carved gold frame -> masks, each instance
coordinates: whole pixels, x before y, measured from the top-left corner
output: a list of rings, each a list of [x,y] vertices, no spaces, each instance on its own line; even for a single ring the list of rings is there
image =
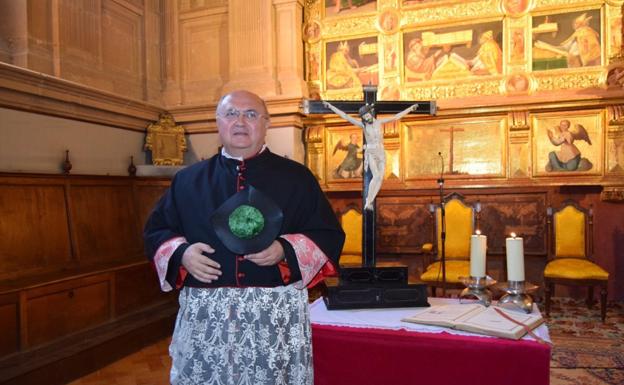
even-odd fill
[[[151,150],[152,156],[152,163],[155,165],[183,165],[183,154],[187,149],[186,140],[184,135],[185,131],[183,126],[176,126],[174,119],[171,115],[165,113],[160,116],[158,122],[150,124],[147,128],[147,133],[144,148],[146,150]]]
[[[475,96],[528,95],[542,92],[600,87],[604,84],[609,59],[620,54],[620,47],[612,43],[619,31],[612,31],[611,25],[622,17],[622,0],[526,0],[520,11],[511,9],[509,0],[474,0],[452,1],[448,0],[432,1],[416,5],[407,5],[401,0],[377,0],[375,11],[352,12],[325,17],[325,0],[306,0],[304,10],[304,23],[318,27],[312,39],[305,39],[306,58],[315,55],[320,62],[316,73],[308,77],[308,86],[314,95],[324,99],[361,99],[361,89],[329,90],[325,88],[328,54],[324,48],[328,41],[345,40],[366,36],[378,36],[379,47],[395,45],[394,51],[400,53],[399,70],[386,71],[382,65],[385,48],[378,51],[379,74],[379,90],[390,87],[398,88],[398,92],[393,92],[394,98],[417,100],[450,99]],[[403,75],[405,64],[403,34],[410,31],[483,23],[502,19],[503,27],[503,73],[497,76],[472,77],[445,81],[424,81],[407,84]],[[532,24],[534,16],[562,13],[582,12],[589,10],[600,10],[601,65],[557,70],[532,71]],[[523,54],[510,55],[512,31],[521,34],[524,42]],[[399,20],[383,27],[383,20],[388,17]],[[512,77],[520,81],[521,87],[510,86]]]

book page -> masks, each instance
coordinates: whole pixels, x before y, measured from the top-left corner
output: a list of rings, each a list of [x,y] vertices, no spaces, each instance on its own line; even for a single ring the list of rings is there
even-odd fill
[[[452,305],[446,305],[432,306],[423,311],[413,316],[402,319],[401,321],[442,326],[453,327],[459,319],[466,319],[463,317],[466,317],[482,311],[486,308],[482,305],[478,304],[454,304]]]
[[[517,339],[521,338],[526,332],[523,327],[499,315],[493,307],[489,307],[478,313],[472,313],[460,318],[456,320],[456,325],[457,329],[497,336],[501,337]],[[535,328],[543,322],[541,315],[521,313],[498,308],[511,318],[525,325],[530,329]]]

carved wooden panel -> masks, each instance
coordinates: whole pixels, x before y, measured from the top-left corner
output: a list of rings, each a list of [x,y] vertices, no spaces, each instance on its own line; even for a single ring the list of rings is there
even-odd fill
[[[83,329],[103,323],[110,317],[110,276],[105,274],[33,289],[26,292],[26,306],[27,346],[34,346]]]
[[[162,185],[146,185],[142,186],[137,186],[136,190],[138,207],[137,208],[138,212],[139,224],[142,228],[154,207],[166,190],[168,186]]]
[[[73,185],[70,191],[72,222],[76,238],[76,248],[81,264],[98,263],[123,259],[130,260],[143,257],[141,236],[136,219],[130,185]]]
[[[0,185],[0,252],[0,279],[33,273],[60,267],[70,261],[71,253],[63,185],[58,185]]]
[[[143,307],[163,301],[170,297],[161,292],[158,281],[158,277],[155,271],[147,261],[145,263],[116,272],[115,277],[115,316],[119,316],[125,314],[135,311]]]
[[[431,242],[431,222],[428,207],[430,201],[428,197],[408,197],[392,198],[380,197],[377,201],[377,251],[380,253],[411,253],[418,252],[424,243]]]
[[[18,296],[16,293],[0,296],[0,330],[3,330],[0,334],[0,357],[17,351],[19,347],[18,310]]]
[[[546,216],[547,198],[546,193],[515,193],[513,194],[503,194],[474,196],[469,199],[473,202],[478,198],[482,206],[480,225],[480,229],[488,238],[487,250],[488,254],[505,254],[505,239],[512,231],[524,239],[524,252],[528,255],[547,255],[547,220]]]

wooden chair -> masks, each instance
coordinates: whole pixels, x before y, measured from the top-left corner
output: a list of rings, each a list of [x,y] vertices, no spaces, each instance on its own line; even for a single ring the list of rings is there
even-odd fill
[[[551,298],[554,294],[555,284],[581,286],[588,286],[587,305],[590,309],[593,304],[593,290],[594,286],[600,287],[601,318],[605,322],[606,314],[607,286],[609,274],[599,266],[591,261],[593,253],[593,212],[591,208],[587,210],[581,207],[575,201],[567,200],[559,210],[553,210],[550,206],[547,210],[549,237],[549,261],[544,270],[545,298],[545,309],[546,315],[550,315]]]
[[[350,205],[342,214],[338,212],[338,217],[346,236],[341,256],[340,257],[339,264],[345,266],[362,265],[362,213],[356,206]]]
[[[445,197],[446,239],[445,247],[446,283],[446,288],[463,288],[464,286],[459,277],[468,277],[470,273],[470,238],[474,231],[477,218],[476,211],[472,206],[465,203],[463,195],[452,193]],[[435,213],[436,245],[424,245],[423,250],[433,249],[433,254],[437,254],[436,260],[427,266],[420,279],[431,287],[432,296],[436,297],[436,288],[444,286],[442,280],[441,246],[442,242],[441,237],[442,230],[441,221],[441,209],[437,206]]]

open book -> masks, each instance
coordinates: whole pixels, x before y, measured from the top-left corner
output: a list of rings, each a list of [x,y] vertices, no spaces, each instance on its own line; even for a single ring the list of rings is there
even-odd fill
[[[445,305],[433,306],[415,315],[402,319],[402,321],[423,324],[442,326],[470,332],[518,340],[528,332],[523,326],[513,322],[497,312],[497,309],[501,311],[514,320],[524,325],[530,330],[540,325],[544,321],[540,314],[529,314],[511,311],[498,307],[496,309],[492,306],[486,307],[480,304],[454,304],[450,305]]]

